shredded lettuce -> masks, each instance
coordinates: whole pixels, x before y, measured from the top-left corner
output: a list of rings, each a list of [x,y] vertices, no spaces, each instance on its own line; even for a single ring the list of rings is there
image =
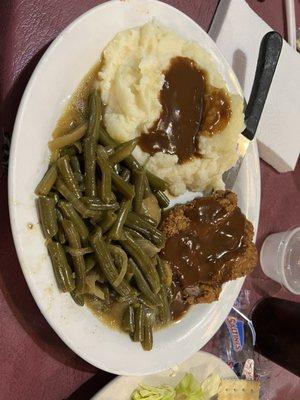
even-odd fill
[[[221,379],[218,374],[212,374],[201,383],[200,385],[192,373],[186,373],[184,376],[174,389],[171,387],[166,385],[155,387],[142,384],[131,394],[131,400],[209,400],[217,394]]]
[[[175,388],[176,394],[176,400],[202,400],[203,398],[203,392],[201,388],[199,383],[191,373],[186,373],[179,383],[177,385]]]
[[[160,386],[156,387],[145,385],[140,385],[132,394],[131,396],[131,400],[174,400],[175,398],[175,391],[172,387],[168,386]]]
[[[217,395],[221,380],[220,376],[214,373],[215,374],[212,374],[203,381],[201,385],[201,388],[203,392],[203,400],[208,400]]]

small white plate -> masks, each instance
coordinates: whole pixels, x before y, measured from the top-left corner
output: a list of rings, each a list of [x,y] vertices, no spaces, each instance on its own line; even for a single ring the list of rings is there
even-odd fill
[[[211,374],[214,373],[219,374],[221,378],[228,379],[236,379],[237,377],[231,368],[219,358],[209,353],[200,351],[182,364],[162,373],[142,378],[140,377],[129,377],[125,376],[116,378],[97,393],[91,400],[129,400],[132,393],[140,383],[155,386],[165,384],[173,387],[180,381],[184,374],[189,372],[193,374],[198,381],[200,383]]]
[[[165,370],[185,360],[206,344],[219,328],[229,312],[242,286],[243,278],[225,284],[219,301],[211,304],[204,304],[193,307],[181,321],[155,333],[153,350],[145,353],[138,344],[132,343],[126,335],[110,329],[100,321],[86,308],[77,306],[68,294],[62,294],[58,291],[38,221],[35,203],[34,189],[46,170],[49,156],[47,144],[57,120],[73,92],[87,72],[99,57],[104,47],[117,32],[146,23],[153,18],[177,31],[183,37],[194,40],[210,52],[231,91],[241,93],[236,77],[224,58],[210,37],[191,19],[176,9],[164,3],[153,0],[132,0],[122,1],[116,0],[96,7],[80,17],[61,33],[48,49],[34,72],[23,96],[16,120],[11,147],[9,178],[9,201],[12,230],[19,260],[25,277],[32,294],[41,311],[54,330],[71,349],[88,362],[100,368],[116,374],[125,375],[145,375]],[[253,223],[256,231],[258,221],[260,198],[260,175],[256,141],[250,147],[239,176],[236,188],[242,210]],[[28,224],[34,225],[31,230]]]

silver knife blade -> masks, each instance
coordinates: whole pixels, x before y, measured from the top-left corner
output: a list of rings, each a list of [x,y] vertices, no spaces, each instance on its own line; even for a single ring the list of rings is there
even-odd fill
[[[250,141],[241,134],[239,139],[238,146],[238,151],[239,157],[235,165],[223,174],[222,178],[225,185],[225,189],[232,190],[234,186],[238,176],[242,163],[247,151],[249,144],[250,146]]]

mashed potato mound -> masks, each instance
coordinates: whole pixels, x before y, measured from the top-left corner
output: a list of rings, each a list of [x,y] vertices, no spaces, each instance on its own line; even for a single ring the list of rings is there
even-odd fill
[[[117,34],[104,50],[102,66],[99,75],[102,100],[105,106],[104,121],[109,134],[118,142],[124,142],[147,132],[160,115],[162,107],[159,101],[159,95],[164,82],[164,73],[167,69],[171,59],[178,56],[187,57],[193,60],[200,69],[204,69],[208,74],[209,83],[213,86],[226,89],[225,83],[217,69],[209,53],[194,42],[184,40],[174,32],[154,22],[150,22],[141,27],[127,30]],[[151,156],[137,147],[134,153],[137,159],[151,171],[168,182],[170,192],[174,195],[179,195],[187,190],[200,191],[212,188],[223,189],[222,174],[235,164],[238,156],[237,151],[237,142],[240,133],[244,128],[243,101],[241,97],[229,93],[232,113],[229,123],[223,131],[210,137],[200,135],[198,146],[202,157],[180,164],[176,155],[165,154],[160,152]]]

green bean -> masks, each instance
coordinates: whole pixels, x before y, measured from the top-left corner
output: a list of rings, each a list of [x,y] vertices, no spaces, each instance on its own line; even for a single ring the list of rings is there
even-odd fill
[[[143,229],[148,230],[152,233],[164,240],[165,238],[164,234],[155,226],[154,225],[154,220],[147,216],[143,214],[144,215],[138,215],[138,214],[134,212],[130,212],[130,214],[128,218],[133,223],[140,225]]]
[[[130,170],[126,168],[123,168],[123,169],[120,175],[122,179],[126,182],[129,182],[131,175]]]
[[[101,212],[99,211],[97,216],[91,217],[89,221],[91,222],[89,223],[97,228],[100,223],[100,222],[104,220],[105,216],[105,212]]]
[[[47,144],[51,152],[54,152],[66,146],[68,146],[74,143],[79,140],[85,135],[87,127],[87,126],[86,122],[84,124],[80,126],[75,128],[72,132],[64,135],[60,137],[55,138]]]
[[[143,293],[146,298],[151,304],[155,306],[160,304],[160,302],[157,297],[153,292],[147,282],[142,273],[136,264],[133,260],[134,259],[129,259],[129,263],[134,275],[134,278],[137,286],[141,293]]]
[[[172,280],[172,273],[171,269],[166,261],[161,260],[159,256],[156,256],[156,260],[157,262],[156,266],[162,285],[161,289],[158,295],[161,301],[161,305],[158,309],[158,316],[161,322],[161,323],[165,324],[171,320],[171,316],[170,307],[167,290],[171,286]]]
[[[75,177],[77,181],[77,182],[82,183],[84,179],[84,178],[81,171],[80,163],[77,156],[71,156],[70,159],[70,163]]]
[[[70,291],[70,294],[75,303],[80,306],[84,306],[84,296],[81,294],[77,294],[76,291],[72,291],[71,293]]]
[[[158,177],[149,171],[146,171],[147,176],[150,185],[153,190],[159,190],[163,191],[167,189],[167,183],[162,179]],[[102,145],[107,146],[114,148],[117,146],[116,142],[112,139],[103,126],[102,127],[101,125],[100,130],[99,140]],[[124,159],[124,164],[131,170],[139,169],[140,165],[136,159],[131,155]]]
[[[114,172],[118,175],[120,175],[122,168],[120,164],[115,164],[112,168]]]
[[[128,270],[127,269],[126,276],[125,277],[128,282],[132,282],[131,281],[133,277],[133,272],[132,272]]]
[[[134,288],[132,292],[130,295],[131,296],[118,296],[116,299],[117,302],[120,303],[125,303],[129,305],[135,305],[137,302],[138,293],[137,292]]]
[[[57,221],[61,223],[63,219],[63,216],[61,212],[57,207],[56,210]],[[55,204],[58,205],[58,202]],[[58,200],[59,202],[59,199]]]
[[[165,324],[171,320],[171,318],[170,307],[166,290],[167,289],[163,286],[161,289],[161,290],[158,295],[160,300],[161,304],[158,308],[158,316],[161,322],[161,323]]]
[[[124,279],[118,286],[114,286],[114,283],[118,276],[118,272],[114,264],[108,248],[103,238],[101,228],[99,228],[95,234],[90,238],[91,244],[95,252],[96,257],[99,265],[102,271],[109,282],[119,294],[123,296],[130,295],[134,291]]]
[[[142,170],[135,170],[133,176],[135,191],[135,196],[133,200],[133,207],[134,211],[138,214],[140,214],[142,209],[142,203],[144,196],[144,191],[145,187],[144,184],[144,180],[145,172]]]
[[[59,196],[58,193],[50,191],[47,196],[47,197],[52,198],[54,199],[55,203],[56,204],[57,204],[59,200]]]
[[[82,152],[82,146],[81,141],[76,141],[73,145],[74,149],[75,147],[77,151],[76,150],[76,154],[78,152],[80,155]]]
[[[123,200],[120,204],[120,208],[117,215],[117,218],[112,227],[108,233],[108,238],[114,240],[120,240],[123,234],[123,227],[128,214],[131,207],[132,201],[133,200]]]
[[[172,271],[170,266],[168,262],[164,260],[162,260],[157,254],[156,259],[156,268],[158,272],[162,285],[166,287],[170,287],[172,283]]]
[[[126,275],[125,276],[126,279],[129,283],[132,279],[134,274],[133,275],[133,271],[131,267],[131,264],[128,262]]]
[[[157,254],[160,250],[160,248],[156,246],[149,240],[145,238],[142,234],[138,232],[133,229],[127,227],[126,226],[125,231],[129,233],[131,237],[135,240],[136,243],[141,249],[144,252],[151,258],[157,255]]]
[[[86,291],[91,294],[93,294],[102,300],[107,300],[109,295],[104,292],[97,282],[99,282],[101,278],[96,270],[92,270],[86,277]]]
[[[140,233],[154,244],[159,247],[163,247],[165,240],[165,236],[159,230],[149,223],[144,220],[135,213],[131,212],[129,212],[128,216],[125,222],[125,226],[133,229]]]
[[[52,263],[54,273],[57,284],[60,290],[64,292],[70,292],[74,290],[75,286],[74,281],[72,275],[72,271],[67,261],[65,253],[61,244],[56,242],[51,242],[48,243],[47,247]]]
[[[111,186],[112,182],[112,171],[111,167],[109,163],[107,154],[102,146],[98,146],[97,153],[97,162],[101,170],[102,178],[101,180],[100,195],[101,198],[104,203],[108,203],[111,201],[112,197],[112,190]]]
[[[168,206],[168,200],[163,192],[167,187],[166,182],[149,172],[131,155],[138,142],[138,138],[119,144],[109,135],[102,124],[100,91],[95,90],[89,97],[88,122],[65,136],[57,137],[49,144],[52,154],[49,169],[36,189],[36,193],[43,196],[37,200],[42,225],[57,284],[60,290],[69,292],[76,304],[81,306],[85,304],[92,305],[99,301],[107,313],[116,302],[123,302],[126,309],[122,317],[121,328],[131,336],[132,340],[139,341],[145,350],[150,350],[153,345],[153,325],[155,316],[165,323],[170,320],[170,300],[168,296],[170,275],[157,255],[166,240],[164,234],[157,228],[160,212],[155,196],[163,207]],[[55,215],[50,221],[50,215]]]
[[[116,265],[119,271],[119,275],[118,276],[114,282],[114,286],[119,286],[120,284],[123,280],[126,274],[128,265],[128,259],[126,254],[122,248],[118,246],[109,244],[108,247],[111,254],[114,260],[115,265]]]
[[[42,179],[37,186],[35,190],[35,194],[40,195],[44,195],[45,196],[49,193],[53,186],[57,178],[57,169],[55,164],[53,164],[47,171]]]
[[[84,242],[88,239],[89,233],[88,229],[84,221],[83,220],[74,208],[71,203],[62,200],[58,202],[58,206],[63,214],[65,218],[70,219],[76,228],[79,234],[82,241]]]
[[[66,241],[63,229],[62,228],[60,222],[58,225],[58,233],[56,234],[55,239],[57,239],[60,244],[64,245]]]
[[[141,167],[138,161],[131,155],[126,158],[125,158],[123,162],[125,166],[133,172],[137,169],[140,169]]]
[[[141,219],[142,219],[156,228],[157,227],[157,223],[154,219],[149,216],[145,214],[141,214],[139,215]]]
[[[89,218],[99,217],[99,216],[101,212],[89,210],[83,202],[75,196],[73,192],[71,192],[60,178],[58,178],[56,182],[56,188],[67,201],[70,202],[75,209],[77,211],[85,218]]]
[[[99,224],[102,229],[102,232],[105,233],[112,227],[114,223],[117,218],[117,215],[112,211],[107,211],[105,216],[104,218]]]
[[[142,346],[145,351],[149,351],[152,349],[153,345],[153,320],[152,313],[148,310],[145,311],[144,322],[144,336],[142,342]]]
[[[75,209],[82,215],[85,215],[87,208],[65,184],[62,180],[61,178],[58,178],[56,182],[56,188],[61,195],[68,201],[72,204]]]
[[[98,139],[100,143],[104,146],[108,146],[114,149],[117,145],[116,143],[110,136],[102,125],[100,125],[99,132],[99,137]]]
[[[167,297],[169,304],[173,301],[174,297],[173,293],[172,292],[171,288],[166,288]]]
[[[85,259],[85,271],[86,273],[93,269],[95,267],[96,263],[96,261],[94,255],[89,254]]]
[[[84,197],[81,199],[87,207],[91,210],[96,211],[100,211],[115,210],[119,209],[119,205],[117,202],[109,203],[103,203],[102,200],[96,197]]]
[[[55,200],[52,198],[41,196],[39,196],[37,200],[37,205],[41,224],[44,235],[47,238],[51,238],[56,235],[58,231],[57,216],[55,206]]]
[[[92,137],[95,141],[97,141],[99,136],[99,130],[102,117],[101,108],[101,99],[99,91],[95,90],[90,96],[89,101],[89,118],[87,135],[88,137]]]
[[[138,299],[139,303],[144,305],[146,307],[153,310],[154,311],[156,311],[158,307],[159,306],[155,305],[148,300],[145,296],[144,294],[139,293],[139,295]]]
[[[59,154],[61,157],[66,156],[70,157],[75,155],[77,154],[77,150],[78,150],[76,146],[73,145],[65,147],[60,150]]]
[[[147,175],[147,172],[144,176],[144,198],[152,194],[152,193],[149,182]]]
[[[130,235],[133,239],[142,239],[142,240],[146,238],[140,233],[131,228],[127,227],[126,226],[126,230]]]
[[[134,319],[134,308],[131,306],[129,306],[125,311],[123,315],[122,320],[121,326],[123,331],[128,333],[133,335],[135,326]]]
[[[84,293],[85,283],[85,264],[83,256],[84,255],[78,254],[79,255],[71,254],[75,271],[75,280],[76,294],[80,294]],[[75,250],[81,249],[81,243],[79,234],[76,229],[73,223],[67,219],[63,219],[62,223],[65,233],[67,240],[71,248]]]
[[[162,179],[158,177],[149,171],[147,171],[147,176],[150,186],[152,189],[153,190],[157,190],[164,191],[166,190],[168,186],[166,182]]]
[[[116,147],[114,153],[109,157],[109,161],[112,166],[122,161],[132,153],[138,142],[138,138],[136,138],[129,141],[125,142],[121,144]]]
[[[102,312],[109,313],[111,310],[110,304],[106,297],[106,299],[105,300],[101,300],[99,297],[94,294],[89,293],[85,293],[87,294],[84,294],[84,297],[86,304],[94,310],[96,310],[98,314],[98,312]]]
[[[74,142],[74,143],[59,150],[60,152],[59,154],[61,157],[66,155],[70,157],[77,156],[77,155],[82,153],[82,146],[80,141],[79,141]]]
[[[105,150],[108,156],[111,156],[114,152],[114,148],[110,146],[105,146]]]
[[[157,199],[159,204],[162,208],[165,208],[169,206],[170,201],[168,197],[162,192],[164,191],[157,190],[159,191],[154,190],[153,192]]]
[[[148,255],[151,259],[155,256],[157,255],[157,253],[162,249],[156,246],[151,242],[147,239],[143,238],[144,239],[135,239],[136,243],[141,249],[144,253]]]
[[[136,244],[134,239],[125,231],[125,239],[119,240],[122,246],[129,255],[130,255],[140,268],[155,294],[158,293],[160,289],[159,277],[155,267],[150,258],[150,257],[145,254]]]
[[[132,338],[134,342],[140,342],[142,343],[144,339],[144,307],[141,305],[135,309],[135,326],[134,333]]]
[[[85,195],[91,197],[95,197],[97,193],[96,190],[96,142],[94,136],[90,136],[84,139],[84,153],[85,175],[84,182],[85,184]]]
[[[65,246],[65,251],[72,256],[85,256],[83,255],[94,253],[93,249],[90,247],[86,247],[74,248],[69,246]]]
[[[118,191],[125,197],[128,199],[130,199],[134,197],[134,187],[130,184],[126,182],[117,174],[113,171],[112,172],[112,180],[117,190]]]
[[[63,156],[57,160],[57,165],[59,169],[61,175],[66,185],[75,195],[78,199],[81,197],[81,194],[76,180],[73,171],[71,167],[70,162],[69,156]]]

